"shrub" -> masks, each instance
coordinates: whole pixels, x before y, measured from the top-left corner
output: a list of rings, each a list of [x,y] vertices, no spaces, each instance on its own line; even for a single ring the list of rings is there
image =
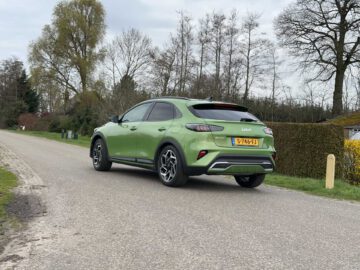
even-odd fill
[[[25,129],[28,130],[34,130],[35,127],[38,121],[39,120],[37,116],[31,113],[24,113],[19,116],[17,121],[19,126],[25,126]]]
[[[71,120],[69,116],[64,115],[58,116],[60,115],[54,115],[51,120],[49,126],[49,131],[52,132],[60,132],[63,130],[71,130],[72,128]]]
[[[345,148],[344,175],[346,180],[352,184],[360,184],[360,141],[358,140],[346,140],[345,143]]]
[[[72,112],[71,113],[71,125],[75,131],[78,131],[82,135],[91,135],[95,127],[99,126],[99,112],[102,105],[102,101],[100,97],[96,92],[92,91],[88,91],[82,93],[75,97],[76,101]]]
[[[304,124],[282,123],[268,123],[268,126],[272,128],[274,133],[275,147],[277,152],[276,171],[283,174],[303,177],[324,178],[326,170],[326,159],[328,154],[334,154],[336,157],[336,177],[343,177],[343,167],[342,167],[344,152],[344,134],[343,127],[326,124]]]
[[[49,127],[53,117],[51,114],[45,114],[41,116],[34,127],[34,130],[41,131],[48,131],[49,129]]]

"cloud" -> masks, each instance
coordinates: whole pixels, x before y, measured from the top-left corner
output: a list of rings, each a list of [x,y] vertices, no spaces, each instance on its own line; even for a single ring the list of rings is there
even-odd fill
[[[196,21],[202,17],[208,12],[217,11],[222,11],[227,14],[234,8],[238,10],[240,15],[255,11],[262,13],[261,24],[261,30],[271,34],[273,18],[292,0],[260,0],[256,1],[252,0],[192,0],[134,0],[130,1],[124,0],[117,1],[109,0],[102,0],[106,13],[106,19],[108,38],[113,36],[119,33],[123,30],[132,27],[136,28],[147,34],[152,39],[154,44],[160,46],[168,39],[170,32],[175,31],[178,15],[178,11],[185,10]],[[0,0],[0,59],[4,59],[14,55],[18,57],[26,63],[28,46],[30,42],[38,38],[44,25],[50,23],[53,10],[58,1],[52,0],[12,0],[10,1]]]

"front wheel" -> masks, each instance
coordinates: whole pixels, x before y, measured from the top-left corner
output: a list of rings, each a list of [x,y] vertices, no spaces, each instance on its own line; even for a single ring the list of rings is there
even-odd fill
[[[94,144],[92,149],[92,153],[93,167],[98,171],[106,171],[110,170],[111,166],[112,166],[112,162],[109,161],[108,158],[105,144],[102,139],[97,139]]]
[[[253,175],[247,176],[235,175],[234,177],[236,181],[241,187],[250,188],[254,188],[262,184],[265,178],[265,174],[261,174],[257,175]]]
[[[164,185],[175,187],[182,186],[187,182],[188,178],[185,174],[183,170],[183,164],[177,149],[170,145],[163,148],[160,153],[158,158],[157,165],[157,169],[160,179]]]

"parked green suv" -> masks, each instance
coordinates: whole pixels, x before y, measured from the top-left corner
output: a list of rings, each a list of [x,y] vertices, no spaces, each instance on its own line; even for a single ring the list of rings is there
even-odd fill
[[[110,170],[112,162],[141,167],[157,171],[163,184],[170,186],[181,186],[187,182],[188,176],[205,174],[212,175],[233,175],[237,183],[242,187],[253,188],[259,186],[265,178],[265,174],[273,171],[275,165],[274,161],[275,155],[274,142],[271,129],[268,128],[245,108],[236,104],[184,98],[164,97],[141,102],[120,116],[112,117],[111,122],[95,129],[92,139],[90,153],[95,170],[102,171]]]

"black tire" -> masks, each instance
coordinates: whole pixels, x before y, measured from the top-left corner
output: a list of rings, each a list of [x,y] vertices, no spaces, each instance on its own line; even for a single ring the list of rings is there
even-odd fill
[[[249,188],[253,188],[257,187],[262,184],[265,178],[265,174],[257,174],[259,175],[243,176],[239,175],[235,175],[234,177],[237,183],[242,187]]]
[[[108,159],[107,151],[106,146],[102,139],[98,138],[95,142],[92,149],[92,158],[94,169],[98,171],[107,171],[111,169],[112,163]]]
[[[188,177],[184,172],[183,165],[180,154],[177,149],[173,146],[170,145],[165,147],[161,150],[159,155],[157,159],[157,170],[161,181],[164,185],[174,187],[178,187],[187,183]]]

